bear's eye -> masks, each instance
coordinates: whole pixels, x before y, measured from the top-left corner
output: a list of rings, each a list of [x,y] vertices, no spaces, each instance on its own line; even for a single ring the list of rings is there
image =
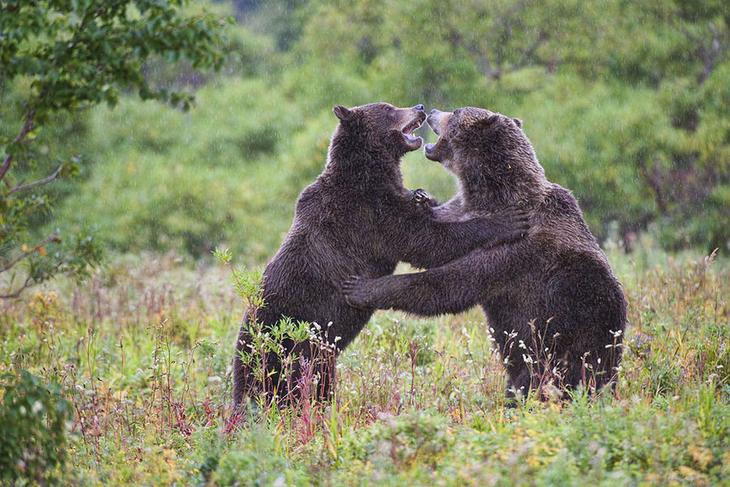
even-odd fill
[[[386,109],[387,113],[388,111],[389,113],[394,111],[394,107],[390,106],[387,106]]]

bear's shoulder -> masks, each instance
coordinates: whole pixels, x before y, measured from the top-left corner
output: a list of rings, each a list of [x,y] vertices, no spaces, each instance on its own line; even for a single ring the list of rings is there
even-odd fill
[[[571,191],[556,184],[551,184],[546,194],[543,205],[543,209],[549,213],[553,213],[559,215],[581,215],[581,211],[576,198]]]
[[[326,193],[319,181],[315,181],[304,189],[300,194],[295,205],[295,218],[299,220],[313,221],[320,218],[316,216],[323,214],[322,209],[327,206],[324,201],[326,198]]]
[[[571,191],[556,184],[552,184],[546,195],[539,211],[542,233],[551,241],[557,244],[559,248],[564,248],[592,253],[598,248],[597,242],[587,226],[577,200]]]
[[[304,189],[300,194],[296,204],[301,205],[307,205],[319,200],[323,191],[322,185],[319,181],[315,181]]]

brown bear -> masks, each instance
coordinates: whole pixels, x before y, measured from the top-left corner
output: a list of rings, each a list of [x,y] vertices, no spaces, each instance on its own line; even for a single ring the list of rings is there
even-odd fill
[[[370,318],[372,311],[348,306],[340,290],[342,283],[349,275],[356,274],[374,278],[391,274],[400,260],[421,267],[440,266],[478,247],[485,248],[522,238],[528,229],[525,212],[511,212],[459,222],[436,222],[430,206],[420,203],[421,192],[414,193],[403,186],[399,163],[403,155],[420,147],[423,140],[412,133],[427,118],[422,105],[409,108],[398,108],[386,103],[375,103],[349,109],[338,105],[333,109],[340,122],[331,140],[326,167],[317,180],[302,192],[296,205],[294,221],[282,245],[263,272],[263,308],[247,312],[237,339],[233,368],[234,378],[234,403],[239,406],[245,397],[263,392],[268,401],[290,402],[300,394],[300,379],[304,365],[312,366],[315,350],[310,341],[297,344],[288,339],[283,340],[279,354],[271,353],[258,363],[265,363],[265,380],[241,355],[249,350],[252,339],[248,321],[252,316],[266,331],[284,318],[317,324],[318,339],[328,344],[333,352],[317,363],[316,372],[319,376],[316,397],[327,397],[334,377],[334,357],[351,342]],[[293,366],[288,377],[281,377],[282,357],[292,358]]]
[[[462,190],[452,200],[434,210],[441,221],[457,221],[495,212],[507,207],[520,207],[530,214],[530,230],[527,238],[508,245],[480,248],[446,265],[418,273],[379,277],[355,277],[345,282],[343,289],[349,303],[365,309],[396,309],[422,315],[462,312],[477,304],[482,306],[507,367],[509,395],[534,389],[541,390],[547,381],[571,388],[581,384],[599,387],[612,381],[621,357],[620,345],[626,322],[627,306],[623,292],[595,238],[588,229],[576,200],[568,190],[547,180],[530,142],[522,129],[521,121],[483,109],[467,107],[451,112],[431,111],[427,121],[439,137],[436,143],[425,145],[426,158],[440,162],[458,178]]]

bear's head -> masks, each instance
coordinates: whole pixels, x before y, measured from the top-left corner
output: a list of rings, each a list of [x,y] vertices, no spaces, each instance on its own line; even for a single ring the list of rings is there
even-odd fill
[[[439,137],[436,143],[426,144],[424,151],[428,159],[440,162],[461,180],[476,189],[493,191],[519,190],[525,187],[539,187],[545,182],[544,171],[537,158],[529,140],[523,131],[521,120],[480,108],[465,107],[449,112],[443,112],[435,109],[431,111],[427,119],[429,125]]]
[[[418,149],[423,141],[420,137],[413,135],[414,131],[422,125],[426,118],[423,105],[418,105],[408,108],[399,108],[389,104],[380,102],[349,108],[340,105],[334,106],[333,111],[340,121],[338,132],[348,142],[341,141],[353,146],[399,158],[407,152]]]

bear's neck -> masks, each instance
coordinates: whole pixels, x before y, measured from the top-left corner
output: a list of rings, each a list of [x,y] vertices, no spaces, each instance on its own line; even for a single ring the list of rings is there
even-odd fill
[[[541,171],[524,171],[506,178],[499,178],[493,177],[483,171],[475,171],[475,174],[462,174],[459,180],[461,193],[464,203],[465,209],[469,211],[492,212],[499,211],[507,207],[514,207],[526,209],[539,205],[543,200],[550,184]]]
[[[361,136],[346,134],[338,131],[333,138],[329,149],[327,165],[321,176],[322,180],[347,190],[366,193],[375,191],[390,190],[398,192],[403,190],[403,180],[400,168],[400,158],[391,153],[383,147],[379,147]]]

